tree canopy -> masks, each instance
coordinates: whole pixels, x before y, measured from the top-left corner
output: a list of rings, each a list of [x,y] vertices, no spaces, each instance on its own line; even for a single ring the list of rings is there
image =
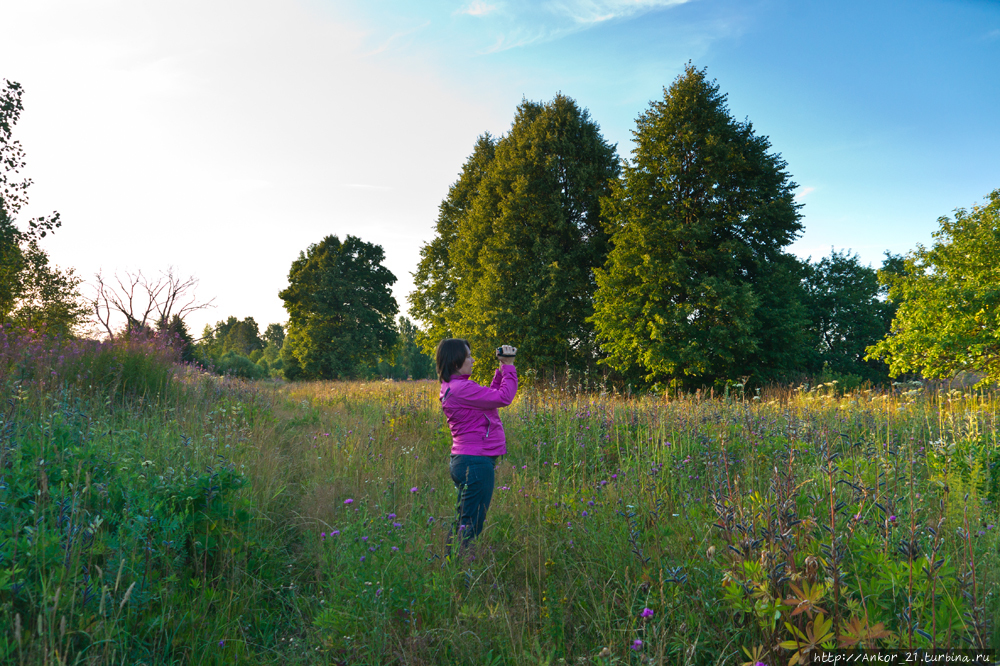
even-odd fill
[[[279,294],[290,317],[281,351],[285,375],[290,379],[327,379],[350,378],[369,374],[376,365],[380,356],[388,354],[397,339],[393,320],[399,309],[389,289],[397,278],[381,263],[385,260],[383,248],[348,235],[342,243],[337,236],[327,236],[319,244],[313,244],[294,261],[289,272],[289,285]]]
[[[804,346],[805,311],[801,304],[801,262],[782,251],[802,230],[792,181],[779,154],[771,153],[768,138],[756,135],[750,122],[734,121],[717,84],[708,80],[704,71],[690,66],[637,120],[632,158],[604,204],[613,246],[605,266],[598,271],[593,320],[609,364],[623,373],[636,373],[649,382],[681,381],[692,384],[748,374],[768,379],[795,369],[801,360],[795,356]]]
[[[887,290],[879,285],[876,269],[861,264],[858,256],[847,251],[832,251],[830,255],[807,265],[804,281],[805,293],[804,303],[808,312],[811,356],[805,369],[815,375],[824,372],[856,376],[860,381],[885,382],[889,368],[878,360],[865,360],[866,348],[883,338],[888,332],[896,308],[886,298]],[[895,260],[895,256],[887,254],[884,269]]]
[[[888,287],[890,300],[898,307],[888,336],[868,349],[868,358],[885,360],[893,377],[906,373],[918,373],[929,378],[949,378],[962,371],[982,373],[987,382],[1000,382],[1000,190],[993,190],[986,205],[956,210],[953,218],[941,217],[931,248],[920,245],[904,258],[904,270],[882,270],[879,279]]]
[[[546,104],[526,101],[519,105],[510,132],[496,141],[487,135],[480,138],[460,177],[441,206],[434,240],[422,250],[422,261],[415,275],[416,291],[410,296],[411,314],[426,324],[425,350],[429,352],[442,336],[468,337],[480,357],[504,342],[522,347],[521,365],[538,369],[580,367],[592,363],[596,353],[589,317],[592,313],[593,269],[604,262],[608,239],[601,219],[600,199],[620,172],[614,147],[604,140],[596,123],[572,99],[560,94]]]

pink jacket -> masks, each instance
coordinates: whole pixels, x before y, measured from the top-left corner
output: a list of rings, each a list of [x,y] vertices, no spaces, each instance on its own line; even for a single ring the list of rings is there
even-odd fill
[[[516,368],[512,365],[501,365],[496,372],[490,387],[483,387],[470,379],[468,375],[453,375],[450,381],[441,383],[440,400],[451,431],[453,442],[451,453],[463,455],[498,456],[506,454],[506,443],[504,430],[498,414],[498,408],[510,405],[516,393],[518,384]]]

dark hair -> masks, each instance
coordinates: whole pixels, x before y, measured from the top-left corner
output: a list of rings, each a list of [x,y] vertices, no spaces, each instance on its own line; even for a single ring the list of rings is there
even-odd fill
[[[437,346],[435,353],[438,378],[442,382],[449,382],[452,374],[457,372],[468,356],[470,346],[467,340],[450,338],[442,340]]]

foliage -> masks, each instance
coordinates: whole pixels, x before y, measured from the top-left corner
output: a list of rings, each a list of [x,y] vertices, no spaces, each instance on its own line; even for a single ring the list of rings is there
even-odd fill
[[[918,373],[924,377],[945,379],[964,371],[982,374],[984,382],[997,382],[1000,378],[1000,283],[997,279],[997,267],[1000,263],[1000,190],[994,190],[985,205],[973,207],[971,211],[956,209],[954,219],[942,216],[931,248],[920,245],[904,259],[904,270],[882,271],[880,278],[889,289],[889,299],[898,306],[889,336],[868,348],[868,358],[883,360],[888,363],[892,377],[905,373]]]
[[[258,326],[253,317],[247,317],[241,321],[234,316],[230,316],[224,321],[218,321],[214,328],[206,326],[201,342],[207,352],[213,355],[220,355],[232,351],[248,358],[253,352],[264,350],[265,342],[261,339]]]
[[[603,269],[598,270],[593,320],[609,365],[623,372],[640,372],[649,383],[677,381],[694,385],[753,372],[761,379],[771,379],[799,366],[798,351],[804,347],[801,335],[806,317],[799,299],[799,262],[782,251],[802,230],[792,182],[779,155],[770,153],[768,139],[755,134],[751,123],[733,120],[717,84],[708,80],[704,71],[690,66],[637,120],[633,158],[604,204],[613,248]]]
[[[279,351],[283,344],[285,336],[284,328],[281,324],[275,323],[270,323],[267,327],[263,336],[264,341],[268,344],[273,344]]]
[[[279,294],[289,315],[287,334],[280,352],[288,379],[346,378],[368,374],[380,357],[391,349],[397,338],[393,318],[399,309],[389,289],[396,279],[383,265],[384,253],[382,247],[349,235],[342,243],[337,236],[327,236],[318,244],[313,244],[294,261],[290,270],[288,287]]]
[[[885,299],[886,290],[879,285],[876,270],[861,264],[856,253],[832,251],[830,255],[807,265],[804,281],[805,291],[804,303],[809,317],[810,348],[814,352],[807,369],[815,375],[823,372],[854,376],[876,383],[886,383],[888,368],[884,363],[865,359],[865,349],[887,335],[896,307]],[[887,255],[887,263],[893,258]]]
[[[475,354],[486,357],[501,343],[521,346],[520,363],[524,368],[551,370],[592,366],[597,352],[588,318],[592,312],[593,268],[602,265],[608,247],[600,210],[600,197],[606,194],[619,169],[614,148],[604,140],[596,123],[572,99],[560,94],[546,104],[522,101],[509,132],[494,143],[490,136],[480,137],[473,153],[441,208],[435,240],[423,250],[410,312],[429,326],[423,349],[429,353],[443,334],[469,338]]]
[[[0,93],[0,322],[50,330],[55,333],[68,333],[84,322],[87,309],[79,290],[80,280],[72,269],[62,270],[51,264],[48,256],[38,242],[61,225],[59,213],[28,220],[28,231],[22,231],[16,224],[17,213],[28,203],[28,190],[33,181],[19,178],[18,174],[26,165],[24,152],[19,142],[13,139],[13,130],[23,109],[22,98],[23,90],[17,82],[6,81]]]
[[[166,336],[173,339],[172,345],[178,350],[181,361],[188,363],[195,361],[195,350],[194,343],[186,324],[180,315],[175,314],[168,320],[159,320],[157,328],[157,335]]]
[[[417,342],[420,331],[408,318],[401,315],[398,319],[398,328],[399,336],[396,343],[391,352],[387,357],[380,360],[378,364],[378,372],[384,378],[398,380],[414,379],[414,380],[435,378],[436,374],[434,360],[422,351]]]

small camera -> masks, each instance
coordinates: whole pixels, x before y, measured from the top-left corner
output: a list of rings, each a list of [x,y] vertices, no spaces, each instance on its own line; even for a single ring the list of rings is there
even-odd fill
[[[511,358],[515,357],[517,352],[517,348],[509,345],[503,345],[496,348],[496,356],[499,358]],[[505,353],[505,346],[511,353]]]

